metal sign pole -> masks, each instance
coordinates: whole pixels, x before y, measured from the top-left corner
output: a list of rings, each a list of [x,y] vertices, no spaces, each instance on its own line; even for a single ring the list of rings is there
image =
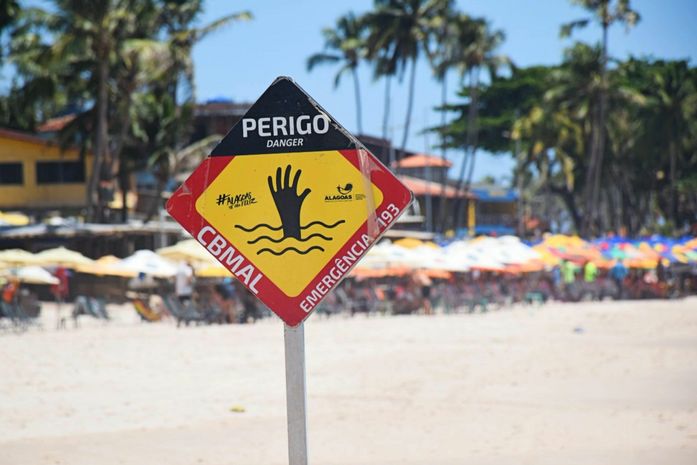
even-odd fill
[[[306,378],[304,340],[304,322],[294,327],[284,324],[286,380],[286,391],[288,435],[289,465],[308,465],[306,398],[306,391],[305,382]]]

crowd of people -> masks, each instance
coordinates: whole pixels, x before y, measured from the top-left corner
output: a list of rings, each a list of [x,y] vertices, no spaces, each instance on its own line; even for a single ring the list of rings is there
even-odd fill
[[[558,265],[542,271],[523,273],[474,270],[459,273],[433,274],[426,270],[415,270],[401,275],[365,278],[353,276],[343,281],[318,307],[318,313],[326,315],[343,314],[422,314],[486,311],[498,309],[515,304],[542,304],[550,300],[567,301],[614,299],[675,298],[693,293],[697,288],[697,275],[692,268],[679,270],[659,262],[657,267],[648,269],[628,268],[622,260],[616,260],[611,268],[600,268],[592,261],[562,260]],[[130,302],[144,321],[158,321],[171,317],[179,323],[248,323],[272,314],[242,284],[232,278],[198,278],[192,266],[180,261],[176,274],[168,279],[155,279],[143,274],[124,282],[123,292],[114,293]],[[61,327],[70,315],[76,322],[82,314],[108,320],[107,305],[111,299],[90,293],[91,286],[80,273],[75,273],[63,267],[52,270],[57,282],[49,287],[51,300],[62,303],[65,314],[58,320]],[[18,279],[10,279],[2,286],[0,316],[10,319],[23,315],[29,318],[39,316],[35,285],[21,285]]]

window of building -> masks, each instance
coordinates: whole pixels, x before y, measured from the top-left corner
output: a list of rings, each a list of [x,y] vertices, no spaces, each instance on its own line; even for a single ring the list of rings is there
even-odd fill
[[[23,168],[22,163],[18,162],[11,163],[0,163],[0,185],[23,185]]]
[[[51,161],[49,162],[37,162],[36,167],[36,180],[37,184],[51,184],[80,183],[85,182],[85,176],[84,161],[55,162]]]

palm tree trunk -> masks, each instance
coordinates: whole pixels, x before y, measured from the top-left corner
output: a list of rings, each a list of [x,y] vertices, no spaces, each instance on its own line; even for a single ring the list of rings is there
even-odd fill
[[[670,214],[672,218],[674,228],[678,229],[679,226],[678,221],[677,174],[677,143],[679,143],[673,136],[669,145],[670,169]]]
[[[108,105],[108,89],[107,85],[108,73],[108,62],[106,57],[101,54],[102,58],[98,64],[96,114],[96,131],[95,146],[92,173],[88,184],[87,199],[87,217],[89,221],[97,221],[102,215],[102,200],[99,194],[98,189],[102,174],[104,161],[107,155],[108,133],[108,121],[107,117]]]
[[[385,88],[384,109],[383,118],[382,133],[382,137],[383,141],[387,141],[388,133],[389,117],[391,102],[390,103],[391,85],[391,76],[387,75],[385,77]],[[387,145],[383,145],[383,151],[382,156],[383,160],[387,159],[388,153],[386,152],[388,149]]]
[[[352,73],[354,84],[356,107],[357,129],[359,134],[363,134],[362,127],[362,111],[360,90],[359,81],[357,73],[356,68],[352,68]]]
[[[448,175],[447,169],[445,166],[447,163],[447,152],[445,136],[445,132],[446,119],[445,108],[447,104],[447,72],[445,72],[442,77],[441,86],[441,105],[442,109],[441,116],[441,157],[443,164],[440,177],[441,189],[439,202],[438,223],[440,232],[444,232],[446,227],[446,204],[445,200],[446,186]]]
[[[601,82],[600,97],[598,138],[597,155],[593,184],[593,188],[592,205],[597,205],[600,198],[600,186],[603,170],[602,170],[605,147],[605,137],[606,131],[605,127],[607,98],[607,63],[608,23],[604,21],[603,30],[603,38],[601,62]],[[592,209],[597,213],[598,209]],[[600,229],[604,226],[600,223]]]
[[[471,153],[471,158],[469,170],[465,187],[465,191],[469,191],[472,181],[476,158],[475,152],[477,148],[478,142],[478,89],[479,69],[477,68],[474,72],[474,78],[471,82],[470,90],[472,98],[470,109],[468,116],[468,136]]]
[[[469,72],[469,79],[470,99],[468,113],[468,126],[463,162],[460,168],[456,186],[456,197],[454,202],[453,223],[455,230],[459,227],[461,219],[461,210],[462,200],[459,196],[464,184],[467,171],[468,162],[471,164],[473,156],[473,152],[470,148],[471,137],[474,108],[474,97],[472,93],[472,89],[474,80],[474,74],[471,69]]]
[[[399,160],[404,156],[409,135],[411,116],[413,104],[413,100],[415,87],[415,82],[417,61],[415,57],[412,61],[412,65],[408,95],[407,107],[405,119],[404,130],[402,142],[401,147],[401,152],[398,157]]]
[[[578,208],[576,204],[576,199],[572,191],[565,187],[555,185],[550,183],[549,188],[551,192],[559,196],[565,204],[566,208],[570,215],[576,231],[579,231],[582,225],[582,218],[578,211]]]

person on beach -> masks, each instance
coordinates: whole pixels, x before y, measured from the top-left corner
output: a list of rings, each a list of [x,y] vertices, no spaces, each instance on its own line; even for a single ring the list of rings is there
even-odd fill
[[[611,269],[610,274],[617,288],[617,292],[618,298],[622,298],[624,291],[624,281],[627,276],[628,271],[622,260],[617,260]]]
[[[218,305],[219,305],[225,316],[225,321],[228,323],[237,323],[238,321],[236,303],[236,298],[237,292],[232,282],[232,278],[226,278],[222,281],[214,286],[214,291]]]
[[[584,281],[589,284],[595,283],[597,277],[598,271],[597,265],[593,262],[589,260],[586,263],[584,267]]]
[[[564,296],[566,300],[571,300],[574,286],[576,279],[576,274],[579,269],[579,267],[569,260],[563,260],[560,267],[564,286]]]
[[[179,301],[183,304],[190,302],[192,298],[193,290],[193,269],[187,262],[180,262],[175,278],[175,293]]]
[[[10,305],[16,303],[19,292],[20,287],[19,280],[12,276],[4,287],[2,291],[2,298],[3,302]]]

